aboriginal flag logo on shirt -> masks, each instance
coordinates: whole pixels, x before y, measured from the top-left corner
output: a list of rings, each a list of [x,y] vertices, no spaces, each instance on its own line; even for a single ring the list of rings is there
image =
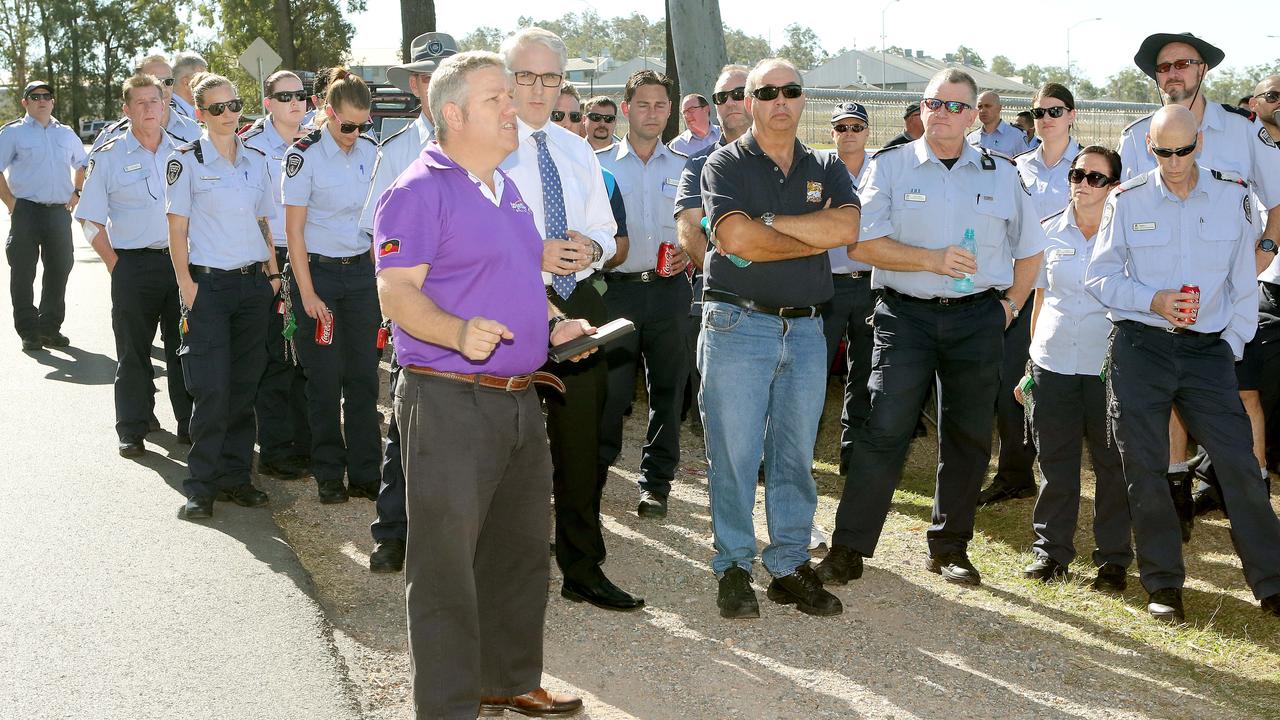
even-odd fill
[[[390,238],[380,244],[378,253],[379,257],[384,257],[389,255],[399,253],[401,244],[400,239]]]

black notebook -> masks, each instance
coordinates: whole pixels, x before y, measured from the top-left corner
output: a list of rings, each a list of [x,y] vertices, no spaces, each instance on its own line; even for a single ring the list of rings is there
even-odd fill
[[[599,347],[615,339],[626,335],[635,331],[635,325],[629,320],[621,317],[598,328],[594,334],[581,336],[567,342],[550,348],[548,354],[553,362],[562,362],[595,348]]]

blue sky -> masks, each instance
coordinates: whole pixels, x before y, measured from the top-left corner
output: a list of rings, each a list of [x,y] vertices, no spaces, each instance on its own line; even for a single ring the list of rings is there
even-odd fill
[[[1066,63],[1067,27],[1087,18],[1102,17],[1100,21],[1084,22],[1071,31],[1071,56],[1078,73],[1098,83],[1132,63],[1132,57],[1142,39],[1151,32],[1180,32],[1190,30],[1226,51],[1224,66],[1242,67],[1275,61],[1280,55],[1280,12],[1263,2],[1163,0],[1127,3],[1114,0],[1007,0],[1003,2],[939,2],[935,0],[893,0],[885,13],[886,45],[922,49],[929,55],[940,57],[963,43],[987,60],[1002,53],[1018,64],[1062,65]],[[766,38],[771,36],[774,47],[783,43],[783,28],[794,21],[815,28],[828,52],[847,47],[880,46],[880,16],[885,0],[805,3],[814,13],[777,9],[795,5],[771,0],[720,0],[721,13],[725,24]],[[594,8],[603,18],[639,12],[655,20],[663,16],[663,0],[484,0],[436,0],[438,28],[460,38],[482,24],[511,29],[520,14],[546,19]],[[398,44],[387,40],[387,18],[399,18],[399,0],[367,0],[368,11],[351,18],[357,30],[353,43],[355,48],[382,47]]]

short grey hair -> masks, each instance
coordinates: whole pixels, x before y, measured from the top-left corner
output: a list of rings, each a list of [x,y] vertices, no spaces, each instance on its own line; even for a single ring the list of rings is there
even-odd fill
[[[199,72],[207,71],[209,67],[207,62],[200,54],[193,51],[181,51],[176,54],[173,62],[172,69],[175,78],[181,77]]]
[[[968,73],[956,68],[945,68],[934,74],[927,85],[926,90],[939,88],[942,84],[964,84],[968,86],[970,91],[969,99],[970,105],[976,105],[978,90],[975,80]]]
[[[491,67],[496,67],[506,72],[506,66],[501,56],[487,51],[469,51],[450,56],[440,63],[434,71],[428,91],[428,104],[432,117],[436,119],[435,129],[438,139],[443,142],[448,135],[448,127],[443,115],[443,106],[451,102],[465,109],[470,92],[470,88],[467,78],[472,72]]]
[[[791,62],[783,58],[766,58],[757,63],[749,72],[745,86],[745,91],[748,95],[763,85],[763,76],[775,68],[782,67],[790,70],[796,77],[799,84],[803,85],[803,76],[797,67]]]
[[[505,61],[508,70],[515,71],[512,67],[512,61],[516,52],[527,45],[534,44],[542,45],[557,55],[559,63],[559,73],[564,74],[567,65],[568,51],[564,42],[557,34],[536,26],[526,28],[506,38],[501,45],[499,52]]]
[[[163,55],[157,54],[152,54],[141,59],[138,63],[135,69],[135,74],[141,74],[146,66],[153,64],[162,63],[167,66],[169,66],[168,58]]]

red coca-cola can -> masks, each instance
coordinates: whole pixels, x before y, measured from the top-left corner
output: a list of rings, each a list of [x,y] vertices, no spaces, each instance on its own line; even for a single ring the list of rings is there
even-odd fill
[[[332,344],[333,340],[333,324],[332,317],[330,316],[316,321],[315,344],[323,346],[328,346]]]
[[[380,326],[377,334],[376,347],[379,350],[385,349],[390,336],[390,328],[386,326]]]
[[[669,242],[662,242],[659,247],[657,259],[656,272],[663,277],[668,277],[672,275],[671,266],[676,249],[674,244]]]
[[[1197,284],[1183,284],[1180,290],[1181,293],[1186,293],[1193,294],[1198,304],[1200,293],[1200,289]],[[1198,312],[1197,308],[1183,308],[1179,312],[1191,316],[1190,323],[1193,325],[1197,318]]]

